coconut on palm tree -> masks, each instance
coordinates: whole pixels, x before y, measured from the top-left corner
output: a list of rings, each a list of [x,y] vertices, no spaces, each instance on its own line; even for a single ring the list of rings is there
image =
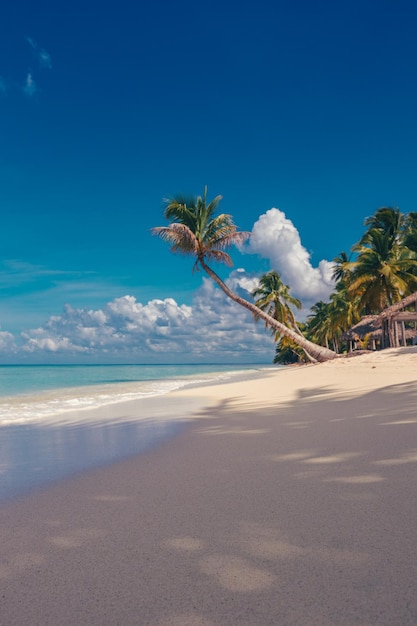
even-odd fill
[[[233,265],[230,255],[225,251],[233,245],[240,245],[249,238],[250,232],[239,232],[230,215],[226,214],[215,215],[222,196],[218,196],[211,201],[207,203],[207,187],[204,194],[196,198],[187,198],[179,196],[167,200],[164,213],[166,218],[171,223],[167,226],[156,227],[152,229],[153,234],[158,236],[171,245],[171,251],[193,256],[195,260],[194,268],[204,270],[224,292],[228,297],[248,310],[256,317],[261,318],[269,326],[279,333],[289,338],[306,350],[316,361],[326,361],[337,357],[336,353],[328,349],[310,342],[304,337],[260,309],[254,304],[239,296],[230,289],[206,262],[213,261],[224,263],[228,266]]]

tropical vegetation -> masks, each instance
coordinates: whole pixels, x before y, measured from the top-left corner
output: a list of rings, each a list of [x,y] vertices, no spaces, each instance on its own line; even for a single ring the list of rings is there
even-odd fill
[[[393,305],[417,290],[417,213],[403,214],[398,208],[388,207],[381,207],[370,217],[365,220],[366,231],[359,241],[351,247],[351,256],[342,251],[334,260],[334,273],[335,287],[327,302],[320,301],[313,305],[304,330],[306,336],[312,341],[331,348],[338,353],[345,351],[347,346],[343,339],[344,333],[366,315],[377,315],[385,308]]]
[[[203,195],[196,197],[176,196],[166,201],[164,213],[169,225],[152,228],[152,232],[171,245],[171,251],[194,257],[194,271],[202,269],[222,290],[231,299],[251,312],[255,321],[262,320],[271,331],[276,341],[275,363],[290,363],[308,361],[323,361],[335,358],[347,349],[343,334],[365,315],[379,313],[417,290],[417,213],[402,214],[398,208],[382,207],[365,220],[365,233],[357,243],[352,246],[351,253],[342,252],[334,258],[334,289],[327,302],[319,301],[312,306],[305,325],[297,322],[293,308],[300,310],[301,302],[290,293],[290,287],[282,282],[280,275],[274,269],[260,277],[258,287],[251,293],[255,299],[253,303],[233,292],[208,263],[213,261],[232,266],[232,260],[227,251],[233,245],[239,246],[249,238],[250,233],[238,231],[231,215],[218,212],[221,195],[208,202],[206,188]]]
[[[301,334],[296,322],[295,317],[290,305],[294,306],[298,309],[302,308],[301,301],[293,296],[289,293],[289,286],[283,283],[279,274],[274,270],[262,275],[259,281],[259,286],[252,291],[252,295],[259,298],[255,302],[256,306],[278,321],[287,326],[294,329],[298,334]],[[277,340],[282,336],[282,332],[273,330]],[[259,318],[256,313],[255,318]]]
[[[260,293],[264,308],[260,308],[232,291],[229,287],[207,263],[211,261],[220,262],[232,267],[232,260],[226,250],[234,245],[240,245],[249,238],[250,233],[238,231],[231,215],[216,212],[222,196],[218,196],[210,202],[207,201],[207,187],[202,196],[194,197],[177,196],[166,200],[164,214],[169,223],[167,226],[156,227],[152,229],[153,234],[170,244],[172,252],[188,255],[194,257],[194,270],[202,269],[222,290],[231,299],[251,312],[255,319],[261,319],[280,337],[286,337],[304,350],[316,361],[324,361],[338,357],[336,353],[328,348],[311,342],[296,327],[295,321],[291,322],[291,315],[284,305],[280,321],[278,311],[280,304],[265,301],[268,296],[267,291],[273,288],[273,284],[268,285],[269,278],[259,284],[265,286],[265,293]],[[285,297],[289,303],[292,299],[287,292]]]

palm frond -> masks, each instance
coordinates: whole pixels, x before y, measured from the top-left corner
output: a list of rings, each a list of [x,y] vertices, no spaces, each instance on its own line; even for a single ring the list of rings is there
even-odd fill
[[[250,233],[239,231],[240,232],[235,232],[221,236],[211,241],[210,244],[214,248],[222,250],[227,249],[233,246],[237,246],[238,247],[244,243],[250,237]]]
[[[192,231],[185,224],[174,223],[165,227],[155,227],[151,229],[152,234],[157,236],[171,245],[171,252],[178,252],[186,254],[195,254],[197,247],[197,241]]]
[[[184,196],[176,196],[178,197],[166,201],[164,215],[167,220],[173,222],[182,223],[188,226],[191,230],[195,230],[196,217],[195,214],[195,201],[191,198],[187,198]]]
[[[207,221],[204,236],[205,240],[211,240],[218,235],[219,232],[224,232],[224,233],[236,231],[236,227],[231,216],[226,214],[221,214]]]
[[[214,215],[223,196],[216,196],[211,202],[207,203],[207,187],[205,187],[203,196],[191,197],[178,194],[174,197],[165,200],[165,217],[172,223],[168,226],[155,228],[151,231],[172,245],[171,252],[182,252],[186,254],[195,254],[197,266],[204,257],[232,266],[231,257],[223,251],[234,245],[238,246],[248,239],[250,233],[238,232],[231,215],[226,214]]]
[[[229,254],[228,254],[223,251],[214,249],[206,250],[204,256],[208,259],[227,265],[229,267],[233,267],[233,262]]]

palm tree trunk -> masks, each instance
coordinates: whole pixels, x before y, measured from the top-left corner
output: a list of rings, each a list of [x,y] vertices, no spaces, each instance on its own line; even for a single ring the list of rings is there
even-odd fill
[[[199,263],[203,269],[208,275],[222,290],[225,294],[235,302],[242,306],[258,317],[262,319],[271,327],[275,329],[280,333],[292,340],[306,351],[317,361],[323,362],[337,358],[339,355],[325,347],[313,343],[308,340],[302,335],[284,325],[273,318],[253,304],[234,293],[209,266],[205,263],[204,259],[200,258]]]
[[[310,362],[315,363],[317,362],[317,358],[316,360],[304,347],[304,352],[307,358]],[[298,335],[304,336],[302,332],[299,328],[296,322],[294,320],[294,328]]]

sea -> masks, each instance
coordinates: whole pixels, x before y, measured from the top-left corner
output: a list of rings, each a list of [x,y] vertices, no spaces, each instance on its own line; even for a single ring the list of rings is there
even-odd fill
[[[268,364],[262,365],[193,364],[181,365],[0,365],[0,506],[11,499],[22,496],[84,471],[122,460],[131,456],[145,452],[182,431],[193,413],[204,405],[204,388],[201,398],[172,399],[167,393],[189,386],[204,387],[208,385],[254,378],[276,368]]]

